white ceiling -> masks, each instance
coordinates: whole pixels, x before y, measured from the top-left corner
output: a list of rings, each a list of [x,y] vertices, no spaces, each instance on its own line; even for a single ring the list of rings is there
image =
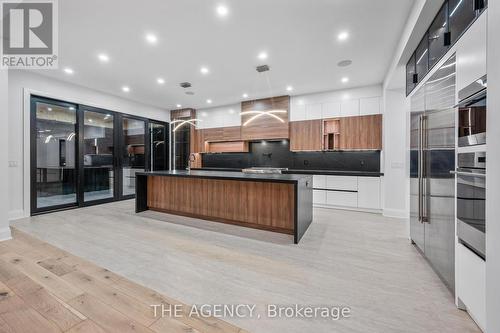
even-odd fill
[[[206,99],[213,100],[212,107],[242,101],[242,93],[248,93],[250,99],[288,94],[298,94],[346,88],[381,83],[393,57],[396,45],[414,0],[155,0],[64,0],[59,2],[59,70],[41,71],[42,74],[165,109],[176,109],[176,104],[196,108],[207,107]],[[193,84],[194,96],[188,96],[178,83],[188,81]],[[222,3],[228,7],[229,15],[222,19],[216,14],[216,7]],[[267,74],[258,74],[254,67],[265,62],[272,68]],[[146,42],[145,35],[150,32],[157,35],[158,43],[152,46]],[[110,56],[109,64],[101,64],[96,57],[102,51]],[[338,67],[337,62],[350,58],[354,64],[345,68]],[[336,36],[343,31],[349,31],[349,39],[340,43]],[[265,61],[257,60],[260,51],[266,51],[270,57]],[[208,66],[210,75],[201,75],[200,66]],[[73,75],[65,74],[62,69],[67,66],[75,70]],[[158,76],[165,79],[165,85],[156,84]],[[132,90],[125,94],[121,89],[125,84]],[[346,84],[340,82],[345,75],[351,80]],[[285,90],[288,84],[295,89],[290,93]]]

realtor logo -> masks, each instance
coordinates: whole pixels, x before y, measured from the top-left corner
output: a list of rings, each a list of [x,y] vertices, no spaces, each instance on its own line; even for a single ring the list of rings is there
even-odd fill
[[[1,0],[2,34],[2,49],[1,68],[30,69],[53,69],[57,68],[57,6],[56,0],[34,1],[27,1]]]

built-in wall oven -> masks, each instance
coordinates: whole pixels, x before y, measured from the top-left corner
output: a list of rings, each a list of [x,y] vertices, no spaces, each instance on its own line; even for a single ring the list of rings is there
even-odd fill
[[[459,113],[458,118],[458,146],[461,147],[478,145],[486,143],[486,75],[484,77],[476,81],[459,92],[459,98],[460,102],[458,106]]]
[[[457,183],[457,235],[460,242],[482,258],[485,259],[485,234],[486,230],[485,219],[485,209],[486,192],[485,188],[486,176],[486,151],[478,151],[458,154],[458,169],[452,173],[456,173]]]

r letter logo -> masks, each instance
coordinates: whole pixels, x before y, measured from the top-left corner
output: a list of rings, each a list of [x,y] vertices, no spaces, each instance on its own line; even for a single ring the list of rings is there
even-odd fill
[[[56,0],[49,0],[33,2],[25,1],[1,0],[2,34],[2,51],[1,68],[30,69],[57,69],[57,49],[58,44],[57,33],[57,5]]]

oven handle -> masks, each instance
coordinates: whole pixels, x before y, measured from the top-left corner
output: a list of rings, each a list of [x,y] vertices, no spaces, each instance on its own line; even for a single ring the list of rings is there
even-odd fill
[[[450,174],[458,175],[471,176],[476,177],[480,177],[485,178],[486,176],[486,174],[478,173],[469,172],[453,171],[454,170],[450,171]]]

